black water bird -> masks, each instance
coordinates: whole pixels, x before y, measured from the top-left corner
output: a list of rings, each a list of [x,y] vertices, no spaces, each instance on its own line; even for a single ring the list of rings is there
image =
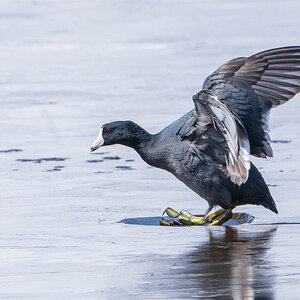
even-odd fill
[[[151,165],[168,171],[208,202],[209,206],[205,220],[209,217],[208,213],[215,206],[222,206],[224,216],[211,224],[216,225],[222,224],[232,216],[232,209],[237,206],[247,204],[261,205],[277,213],[277,209],[269,190],[261,174],[249,159],[250,154],[259,157],[272,157],[273,154],[268,133],[268,117],[270,109],[286,102],[300,91],[300,46],[278,48],[264,51],[249,57],[236,58],[224,64],[206,79],[200,92],[193,96],[195,108],[156,134],[152,135],[138,125],[131,121],[119,121],[106,124],[101,127],[99,134],[92,146],[91,152],[102,146],[117,144],[128,146],[136,150],[144,161]],[[200,219],[187,214],[191,224],[201,224]]]

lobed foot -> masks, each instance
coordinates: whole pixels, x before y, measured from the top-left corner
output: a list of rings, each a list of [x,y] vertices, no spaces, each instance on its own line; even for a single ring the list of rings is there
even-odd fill
[[[232,213],[232,209],[228,209],[223,211],[225,212],[223,215],[220,219],[215,220],[210,224],[207,226],[218,226],[223,224],[230,219],[231,219],[233,214]]]
[[[179,214],[176,210],[175,210],[169,207],[168,206],[163,213],[162,218],[160,224],[164,226],[174,226],[178,225],[193,226],[201,226],[206,224],[207,223],[212,223],[208,226],[215,225],[221,225],[228,220],[226,220],[222,223],[221,220],[223,220],[223,216],[217,220],[214,220],[225,213],[226,215],[226,211],[223,209],[221,209],[209,214],[209,213],[203,216],[196,215],[192,215],[192,214],[185,210],[181,210]],[[167,220],[163,218],[165,214],[171,218],[171,220]],[[232,218],[232,212],[231,215],[228,219]],[[225,216],[228,217],[229,215]]]

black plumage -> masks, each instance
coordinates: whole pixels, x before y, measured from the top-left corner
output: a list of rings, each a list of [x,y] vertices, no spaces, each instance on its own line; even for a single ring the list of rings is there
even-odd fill
[[[268,131],[268,114],[270,109],[286,102],[300,91],[300,47],[283,47],[262,52],[247,58],[237,58],[223,65],[206,79],[203,85],[203,89],[193,97],[195,108],[168,126],[159,133],[152,135],[136,124],[131,121],[118,121],[103,125],[92,147],[92,152],[101,146],[116,144],[121,144],[134,148],[147,163],[153,166],[164,169],[170,172],[200,196],[208,201],[210,207],[218,205],[225,209],[231,209],[238,205],[249,204],[261,205],[277,213],[276,207],[269,190],[262,176],[255,166],[250,162],[250,153],[259,157],[273,156]]]
[[[268,134],[268,117],[270,109],[284,103],[290,99],[300,91],[300,46],[292,46],[273,49],[261,52],[247,58],[243,57],[234,59],[226,63],[219,68],[206,79],[203,85],[203,89],[208,89],[214,92],[218,99],[238,115],[246,129],[248,134],[251,148],[251,154],[260,157],[272,157],[273,153],[270,144],[270,138]]]

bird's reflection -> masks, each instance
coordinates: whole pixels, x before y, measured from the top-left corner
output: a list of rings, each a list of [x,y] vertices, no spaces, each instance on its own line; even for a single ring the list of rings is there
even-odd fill
[[[201,246],[196,250],[186,256],[181,260],[180,265],[183,266],[180,271],[181,275],[180,283],[177,287],[178,291],[184,289],[188,289],[194,296],[207,299],[209,298],[218,299],[274,299],[272,269],[269,262],[268,255],[272,238],[278,227],[271,226],[263,227],[251,226],[251,231],[243,231],[239,229],[231,227],[226,227],[224,232],[209,230],[209,241]]]

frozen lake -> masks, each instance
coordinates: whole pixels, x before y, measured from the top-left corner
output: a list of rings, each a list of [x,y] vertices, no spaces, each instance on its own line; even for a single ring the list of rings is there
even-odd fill
[[[119,146],[102,148],[95,155],[88,152],[101,124],[116,120],[133,120],[153,134],[192,108],[192,95],[201,89],[203,80],[224,62],[239,56],[248,56],[262,50],[285,45],[299,45],[300,1],[122,1],[2,0],[0,14],[0,75],[1,127],[0,152],[1,167],[0,276],[0,299],[181,299],[185,298],[222,299],[298,299],[300,291],[300,227],[299,223],[300,161],[300,95],[283,106],[273,110],[271,114],[271,135],[274,158],[269,160],[253,160],[268,182],[279,211],[278,216],[262,207],[247,206],[238,208],[235,212],[247,212],[256,217],[254,224],[234,227],[204,228],[146,226],[118,223],[122,219],[138,217],[157,217],[167,206],[199,213],[206,211],[206,203],[167,172],[147,166],[133,150]]]

